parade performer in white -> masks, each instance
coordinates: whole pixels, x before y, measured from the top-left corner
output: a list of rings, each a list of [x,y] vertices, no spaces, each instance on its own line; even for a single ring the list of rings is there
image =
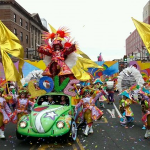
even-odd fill
[[[5,124],[9,123],[11,120],[12,113],[9,107],[10,106],[8,106],[6,101],[2,95],[4,91],[4,89],[2,88],[0,88],[0,138],[5,138],[4,132],[5,126]]]
[[[18,91],[19,97],[18,96],[16,103],[15,101],[16,105],[16,108],[13,114],[12,121],[13,123],[17,123],[22,116],[28,114],[27,108],[28,110],[28,106],[29,104],[32,108],[34,106],[34,102],[31,102],[28,98],[28,93],[26,89],[24,88],[23,88]]]

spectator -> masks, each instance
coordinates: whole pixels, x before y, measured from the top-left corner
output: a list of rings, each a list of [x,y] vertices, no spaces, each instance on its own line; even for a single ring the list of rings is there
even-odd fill
[[[55,104],[55,101],[54,101],[52,96],[48,96],[48,103],[51,105]]]
[[[61,98],[61,100],[60,104],[62,105],[66,105],[66,99],[64,95],[62,95]]]

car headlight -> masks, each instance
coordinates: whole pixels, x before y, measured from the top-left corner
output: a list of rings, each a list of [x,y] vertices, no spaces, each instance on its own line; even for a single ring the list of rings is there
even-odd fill
[[[59,121],[58,123],[57,121],[57,127],[60,129],[64,127],[64,122],[63,121]]]
[[[27,122],[23,121],[21,121],[19,125],[20,125],[21,128],[25,128],[27,126]]]

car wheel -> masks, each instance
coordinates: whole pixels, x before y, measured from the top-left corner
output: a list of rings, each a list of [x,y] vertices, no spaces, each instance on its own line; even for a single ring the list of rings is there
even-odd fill
[[[27,137],[23,135],[22,135],[19,133],[18,132],[16,129],[16,135],[17,139],[22,140],[23,140]]]
[[[75,141],[77,137],[77,126],[75,121],[72,121],[70,130],[69,135],[69,139],[68,137],[69,141]]]

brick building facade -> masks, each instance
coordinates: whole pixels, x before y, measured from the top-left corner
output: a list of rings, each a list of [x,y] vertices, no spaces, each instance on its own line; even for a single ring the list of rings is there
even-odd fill
[[[0,0],[0,20],[18,37],[24,49],[25,53],[25,58],[30,59],[40,59],[36,50],[37,48],[36,44],[40,44],[39,45],[42,43],[41,38],[41,32],[44,31],[48,31],[48,29],[44,26],[43,25],[39,16],[38,13],[31,14],[28,12],[20,5],[14,0]]]
[[[134,59],[137,60],[145,60],[149,59],[149,54],[146,49],[144,44],[137,30],[135,30],[131,33],[130,34],[126,40],[126,54],[128,57],[133,56],[134,56]],[[143,12],[143,22],[148,23],[146,24],[150,24],[150,2],[149,0],[145,6],[144,5]]]

